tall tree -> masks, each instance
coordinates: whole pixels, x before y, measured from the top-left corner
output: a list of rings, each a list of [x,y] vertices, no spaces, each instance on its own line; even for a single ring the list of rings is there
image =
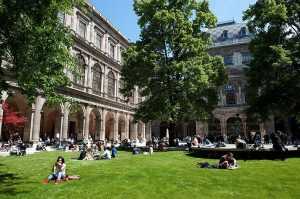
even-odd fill
[[[226,78],[224,65],[220,57],[210,56],[207,51],[211,41],[210,36],[204,31],[208,28],[214,27],[216,23],[216,18],[209,9],[208,1],[188,0],[134,0],[134,9],[139,18],[138,23],[141,28],[140,40],[128,48],[124,55],[124,64],[122,70],[122,74],[124,82],[124,88],[122,91],[125,96],[131,96],[135,86],[139,86],[141,96],[145,97],[145,101],[138,106],[135,117],[144,121],[159,119],[166,122],[171,122],[205,118],[213,109],[217,102],[217,90],[219,86],[223,84]]]
[[[69,29],[62,24],[60,20],[59,13],[67,13],[75,6],[79,6],[83,4],[84,0],[0,0],[0,67],[0,90],[6,89],[7,85],[7,81],[14,80],[31,101],[39,93],[43,93],[47,98],[49,102],[55,102],[62,98],[57,93],[57,88],[68,85],[69,81],[64,72],[65,67],[75,68],[75,62],[71,54],[70,49],[72,46],[72,37]]]
[[[244,19],[248,21],[249,30],[253,33],[254,37],[250,45],[250,50],[253,55],[253,59],[246,73],[248,78],[248,95],[249,113],[254,114],[265,120],[269,115],[282,116],[300,116],[300,27],[300,0],[259,0],[245,12]]]

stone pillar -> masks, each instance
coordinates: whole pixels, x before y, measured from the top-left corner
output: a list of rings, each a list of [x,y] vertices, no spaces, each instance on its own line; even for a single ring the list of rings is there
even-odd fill
[[[85,110],[84,121],[84,131],[83,133],[84,139],[88,139],[89,137],[89,127],[90,115],[92,108],[88,106],[87,106]]]
[[[118,140],[118,133],[119,129],[117,128],[119,128],[118,123],[119,114],[120,113],[116,112],[114,114],[114,129],[113,136],[113,140]]]
[[[103,69],[103,71],[101,81],[102,81],[101,86],[101,92],[104,98],[106,95],[105,94],[107,90],[106,89],[106,85],[107,83],[106,82],[107,68],[104,64]]]
[[[116,100],[118,100],[119,94],[119,75],[117,72],[116,75],[115,82],[116,80],[115,87],[115,96]]]
[[[223,118],[220,118],[221,132],[222,136],[225,136],[223,137],[227,136],[227,128],[226,119],[222,117]]]
[[[151,122],[151,121],[147,123],[146,126],[146,132],[144,133],[146,133],[145,137],[147,141],[150,141],[152,138],[151,125],[152,125]]]
[[[130,124],[129,126],[130,120],[127,114],[126,113],[125,120],[125,139],[129,139],[128,138],[130,139],[129,134],[129,128]]]
[[[243,132],[245,138],[247,138],[247,119],[246,118],[242,118]]]
[[[89,93],[92,93],[92,83],[93,79],[92,72],[93,62],[91,58],[90,58],[88,62],[87,73],[87,86],[86,84],[87,88],[87,92]]]
[[[262,138],[265,134],[266,136],[266,130],[265,125],[262,121],[260,124],[259,122],[259,126]]]
[[[237,104],[242,104],[242,91],[241,86],[238,86],[238,92],[237,96],[238,94],[237,99]]]
[[[208,131],[207,127],[208,129],[208,125],[206,121],[196,121],[196,134],[202,136],[200,137],[204,137],[208,132],[206,131]]]
[[[146,124],[144,123],[142,123],[142,129],[141,136],[144,141],[146,138]]]
[[[4,103],[8,97],[8,93],[6,91],[2,91],[1,94],[1,101],[2,103],[0,103],[0,140],[2,140],[2,131],[3,117],[4,111],[2,105],[3,102]]]
[[[35,102],[35,112],[33,122],[33,127],[32,138],[31,142],[32,141],[35,143],[39,141],[40,133],[41,114],[42,109],[44,104],[46,100],[46,99],[41,96],[37,96]]]
[[[105,138],[105,131],[106,119],[106,115],[107,111],[104,109],[102,109],[101,114],[101,119],[102,119],[100,131],[100,140],[103,140],[104,142]]]
[[[62,133],[62,137],[63,139],[67,139],[68,137],[68,133],[69,121],[70,105],[69,103],[66,103],[62,106],[63,110],[63,118]]]
[[[133,123],[133,127],[132,131],[133,129],[132,135],[133,133],[133,137],[131,138],[136,139],[138,138],[138,123]]]
[[[183,123],[182,125],[183,137],[186,137],[187,135],[187,128],[188,124],[187,123]]]

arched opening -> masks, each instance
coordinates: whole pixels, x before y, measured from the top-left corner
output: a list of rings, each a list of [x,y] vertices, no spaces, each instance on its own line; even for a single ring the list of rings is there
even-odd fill
[[[30,137],[30,129],[31,107],[29,106],[27,101],[25,97],[19,93],[12,94],[14,95],[8,97],[5,102],[2,102],[3,110],[2,131],[1,135],[0,140],[4,140],[6,141],[11,138],[15,139],[16,138],[20,136],[21,139],[25,141],[29,141]]]
[[[118,120],[118,140],[122,141],[122,140],[126,139],[125,130],[125,118],[124,116],[120,116]]]
[[[40,136],[43,140],[50,139],[59,139],[61,135],[61,109],[59,105],[51,105],[45,104],[43,107],[41,114]]]
[[[105,139],[108,140],[113,140],[114,138],[114,125],[115,121],[114,116],[113,114],[109,112],[109,114],[108,112],[106,116],[105,131]]]
[[[93,140],[95,140],[99,139],[100,135],[101,121],[101,116],[99,111],[95,109],[93,109],[90,114],[89,123],[89,134]]]
[[[213,142],[215,142],[217,138],[217,137],[221,135],[221,124],[219,119],[213,117],[208,120],[208,139]]]
[[[248,139],[250,138],[251,134],[255,134],[254,133],[255,132],[259,132],[260,130],[259,124],[255,119],[251,118],[247,118],[246,123],[246,130]],[[250,132],[254,132],[252,133]]]
[[[191,121],[188,123],[187,130],[187,135],[190,136],[195,136],[196,134],[196,122],[195,121]]]
[[[228,140],[230,143],[234,143],[236,139],[239,135],[242,135],[242,122],[241,118],[237,117],[232,117],[227,120],[227,134]]]
[[[109,71],[108,76],[108,83],[107,90],[108,88],[107,93],[108,97],[114,97],[115,95],[115,82],[116,84],[115,79],[115,77],[112,71]]]
[[[72,105],[70,108],[69,120],[68,125],[68,137],[71,138],[72,138],[77,141],[77,140],[81,140],[84,138],[83,131],[84,112],[83,107],[82,107],[79,105]]]

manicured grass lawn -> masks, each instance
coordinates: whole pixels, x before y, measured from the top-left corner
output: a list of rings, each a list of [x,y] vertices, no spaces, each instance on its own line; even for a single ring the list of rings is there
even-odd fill
[[[155,153],[152,157],[143,155],[137,156],[133,156],[129,153],[125,152],[121,152],[119,158],[111,161],[79,161],[74,159],[78,157],[78,153],[48,152],[43,152],[24,157],[0,157],[0,198],[20,198],[24,199],[45,198],[81,198],[86,199],[90,198],[125,199],[139,199],[143,198],[156,199],[220,198],[292,198],[300,198],[300,159],[289,159],[285,161],[239,161],[241,168],[237,170],[233,170],[201,169],[197,167],[197,162],[207,161],[213,163],[217,161],[211,160],[200,159],[188,156],[183,152],[177,152]],[[81,179],[77,181],[70,181],[57,185],[51,184],[45,185],[41,183],[44,178],[46,178],[50,171],[53,163],[58,155],[63,155],[66,159],[69,175],[80,175]]]

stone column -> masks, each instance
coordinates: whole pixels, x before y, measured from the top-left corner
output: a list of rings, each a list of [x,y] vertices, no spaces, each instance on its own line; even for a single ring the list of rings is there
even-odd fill
[[[238,92],[237,96],[238,94],[237,99],[237,104],[242,104],[242,93],[241,89],[242,91],[241,86],[238,86]]]
[[[2,103],[0,103],[0,140],[2,140],[2,131],[3,117],[4,111],[2,105],[3,102],[4,103],[8,97],[8,93],[6,91],[2,91],[1,94],[1,101]]]
[[[105,129],[106,121],[105,123],[106,119],[106,115],[107,111],[104,109],[102,109],[101,114],[101,119],[102,119],[100,131],[100,140],[103,140],[104,142],[105,138]]]
[[[41,114],[42,109],[44,104],[46,100],[46,99],[41,96],[37,96],[35,102],[35,112],[33,121],[33,125],[32,140],[35,143],[39,141],[40,133]]]
[[[221,132],[222,136],[225,136],[223,137],[227,136],[227,129],[226,118],[222,118],[224,117],[220,118]]]
[[[85,139],[88,139],[89,137],[89,127],[90,115],[92,108],[88,106],[87,106],[85,111],[84,120],[85,121],[84,124],[84,130],[83,135]]]
[[[202,137],[206,136],[204,135],[208,133],[207,130],[208,132],[208,125],[206,121],[196,121],[196,134],[201,136]]]
[[[120,74],[116,73],[116,77],[115,82],[116,80],[115,87],[115,96],[116,100],[118,100],[119,94],[119,75]]]
[[[87,92],[89,93],[92,93],[92,80],[93,80],[92,74],[93,60],[92,62],[91,57],[88,62],[87,73],[87,86],[86,84],[87,88]]]
[[[129,128],[130,124],[129,126],[130,120],[127,114],[126,113],[125,120],[125,139],[129,139],[128,138],[130,139],[129,134]]]
[[[260,121],[259,126],[262,138],[265,134],[266,136],[266,130],[265,125],[262,121],[261,123]]]
[[[146,132],[144,133],[146,133],[145,137],[147,141],[150,141],[152,138],[151,125],[151,121],[147,123],[146,126]]]
[[[105,97],[106,89],[106,72],[107,74],[106,70],[107,72],[107,68],[104,64],[103,69],[103,71],[101,81],[102,81],[101,86],[101,92],[103,97]]]
[[[138,104],[138,93],[139,95],[138,91],[138,88],[139,87],[135,86],[134,93],[134,104]]]
[[[242,118],[243,132],[246,139],[247,137],[247,119],[246,118]]]
[[[139,138],[138,137],[138,123],[133,123],[133,129],[131,130],[133,130],[132,134],[133,134],[132,138],[135,139]]]
[[[118,140],[118,122],[119,114],[120,113],[116,112],[114,114],[114,129],[113,136],[113,140]]]
[[[146,124],[144,123],[142,123],[142,129],[141,136],[144,141],[146,138]]]
[[[62,138],[65,139],[63,140],[68,139],[68,133],[69,121],[70,105],[69,103],[64,103],[66,104],[62,105],[63,122],[62,129]]]

